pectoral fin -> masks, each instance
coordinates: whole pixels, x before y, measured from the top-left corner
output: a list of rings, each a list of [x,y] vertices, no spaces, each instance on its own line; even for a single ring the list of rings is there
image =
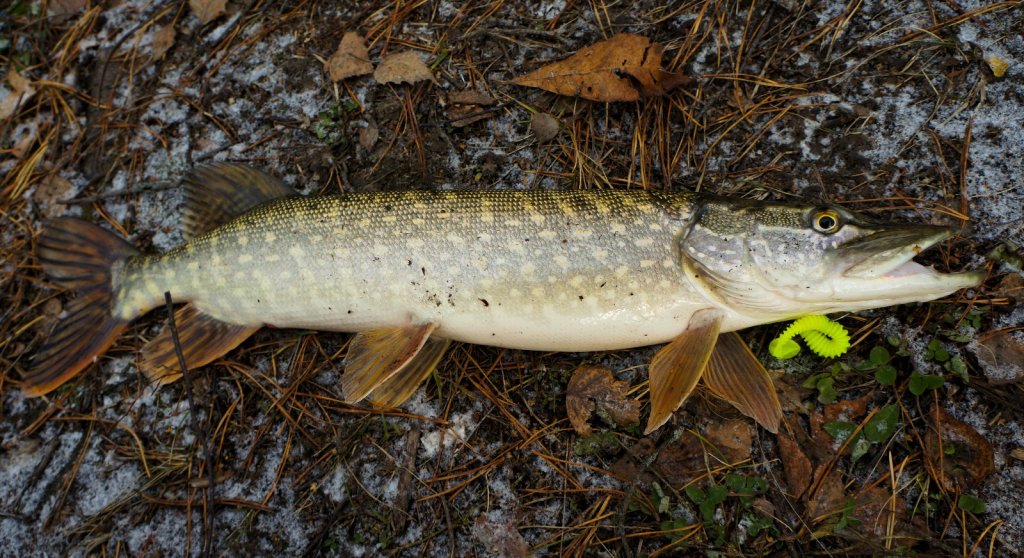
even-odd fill
[[[396,373],[375,388],[370,394],[368,399],[374,406],[395,408],[405,402],[434,371],[450,344],[450,340],[431,336],[416,355],[403,367]]]
[[[187,368],[191,370],[214,361],[236,347],[261,328],[230,324],[211,317],[203,313],[190,303],[175,310],[174,319]],[[166,326],[142,348],[139,366],[144,375],[151,381],[163,384],[172,382],[180,378],[182,372],[180,368],[170,327]]]
[[[720,336],[704,374],[704,382],[714,394],[730,403],[744,414],[752,418],[767,430],[776,434],[782,418],[782,410],[772,381],[767,371],[737,333],[730,332]]]
[[[436,322],[426,324],[374,329],[359,333],[351,340],[345,361],[345,369],[341,379],[343,397],[349,403],[355,403],[365,398],[374,390],[380,387],[410,364],[421,350],[432,332],[437,326]]]
[[[649,420],[645,431],[646,435],[664,424],[685,400],[698,383],[712,353],[721,327],[722,317],[717,310],[702,310],[693,316],[687,329],[657,353],[652,360],[649,369],[649,378],[651,409]]]

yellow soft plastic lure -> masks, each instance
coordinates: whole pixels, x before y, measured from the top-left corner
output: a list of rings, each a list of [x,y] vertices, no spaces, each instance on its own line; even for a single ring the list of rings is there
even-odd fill
[[[802,337],[809,348],[817,355],[827,358],[833,358],[844,354],[850,347],[850,335],[841,324],[830,320],[825,315],[809,315],[796,320],[780,335],[769,344],[769,352],[775,357],[781,359],[787,359],[795,357],[800,351],[800,345],[793,339],[797,334]]]

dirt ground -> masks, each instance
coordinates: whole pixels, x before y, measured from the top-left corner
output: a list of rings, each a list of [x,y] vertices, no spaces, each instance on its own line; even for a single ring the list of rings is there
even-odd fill
[[[338,2],[13,0],[0,22],[0,56],[7,81],[0,90],[0,533],[0,555],[544,556],[767,555],[1020,555],[1024,550],[1024,465],[1022,254],[1024,228],[1024,7],[1014,2],[868,0],[843,3],[784,0],[734,3],[716,0],[677,3],[552,0]],[[349,335],[264,329],[225,359],[192,373],[192,401],[184,383],[154,387],[136,372],[136,352],[166,321],[161,311],[135,322],[98,364],[46,398],[24,399],[18,380],[71,296],[46,283],[32,250],[45,218],[74,214],[119,232],[146,251],[163,251],[180,243],[181,178],[198,163],[222,160],[244,162],[281,177],[302,193],[419,188],[640,188],[700,191],[762,199],[830,201],[887,219],[952,225],[962,234],[918,258],[943,270],[986,268],[984,285],[937,301],[837,317],[854,334],[855,348],[834,362],[805,354],[783,363],[765,350],[782,325],[748,329],[742,334],[773,373],[787,417],[783,435],[771,435],[706,392],[698,391],[665,427],[644,438],[638,426],[594,419],[591,435],[576,434],[566,417],[566,385],[581,363],[606,366],[646,408],[646,366],[656,348],[589,354],[543,354],[458,345],[402,412],[379,413],[338,399],[339,366]],[[622,31],[665,44],[663,67],[693,79],[666,95],[612,103],[593,102],[513,85],[510,80]],[[324,66],[348,30],[365,37],[371,63],[410,49],[429,66],[433,80],[381,84],[371,74],[332,82]],[[539,142],[530,121],[538,112],[558,119],[557,135]],[[467,89],[488,95],[495,103],[466,109],[451,96]]]

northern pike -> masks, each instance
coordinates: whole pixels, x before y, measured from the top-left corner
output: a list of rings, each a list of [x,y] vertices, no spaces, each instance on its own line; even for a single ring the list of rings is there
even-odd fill
[[[768,428],[775,429],[782,414],[769,376],[737,336],[728,332],[805,315],[852,311],[934,299],[980,283],[984,272],[941,273],[912,261],[914,255],[954,234],[941,226],[882,224],[838,206],[779,204],[686,193],[594,190],[394,191],[300,197],[273,177],[246,166],[224,163],[198,168],[185,180],[184,244],[161,255],[143,255],[115,234],[82,220],[63,218],[48,223],[36,244],[39,262],[56,285],[79,292],[24,378],[23,393],[32,396],[46,394],[86,368],[111,345],[132,320],[164,304],[168,291],[181,304],[174,315],[187,369],[203,366],[222,356],[264,326],[352,332],[340,389],[348,403],[368,399],[382,406],[397,407],[432,373],[451,341],[539,351],[600,351],[667,343],[653,358],[649,371],[651,406],[648,432],[666,422],[703,376],[711,389]],[[182,375],[172,336],[166,328],[143,346],[138,367],[151,381],[166,383]]]

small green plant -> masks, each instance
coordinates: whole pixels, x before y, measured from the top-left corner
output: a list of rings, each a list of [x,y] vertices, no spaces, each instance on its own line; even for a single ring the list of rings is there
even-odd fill
[[[856,500],[852,498],[847,498],[839,519],[834,528],[835,531],[840,531],[845,529],[848,527],[854,527],[860,524],[862,522],[853,515],[857,507]]]
[[[880,444],[886,442],[896,433],[901,409],[896,405],[886,405],[872,416],[857,435],[849,443],[851,454],[851,459],[855,462],[865,455],[873,444]],[[839,442],[844,443],[857,431],[857,424],[845,421],[836,421],[824,424],[823,428]]]
[[[964,493],[959,496],[957,503],[957,507],[962,510],[974,514],[981,514],[986,512],[986,506],[983,500],[975,496]]]
[[[925,352],[925,359],[943,363],[949,361],[950,355],[941,342],[937,338],[933,338],[926,347]]]
[[[725,535],[723,524],[715,520],[715,511],[725,500],[728,494],[728,488],[723,485],[712,485],[705,491],[695,486],[686,487],[685,493],[692,502],[698,506],[699,513],[709,540],[714,540],[717,545],[724,545]]]
[[[321,112],[311,126],[312,133],[321,141],[332,146],[342,144],[349,136],[346,128],[352,114],[360,107],[351,101],[342,104],[332,104],[328,109]]]
[[[835,387],[836,376],[843,372],[850,371],[849,367],[843,363],[835,363],[830,367],[829,371],[813,375],[804,380],[801,385],[806,388],[817,390],[818,394],[817,399],[821,404],[829,404],[834,403],[837,399],[838,393]]]
[[[869,359],[856,367],[866,372],[873,371],[875,379],[882,385],[891,386],[895,384],[898,374],[897,369],[891,363],[892,357],[888,349],[881,344],[872,348],[869,354]]]
[[[910,392],[916,396],[920,396],[926,391],[930,389],[937,389],[943,386],[945,381],[942,376],[921,374],[919,371],[913,371],[908,382],[908,388]]]

